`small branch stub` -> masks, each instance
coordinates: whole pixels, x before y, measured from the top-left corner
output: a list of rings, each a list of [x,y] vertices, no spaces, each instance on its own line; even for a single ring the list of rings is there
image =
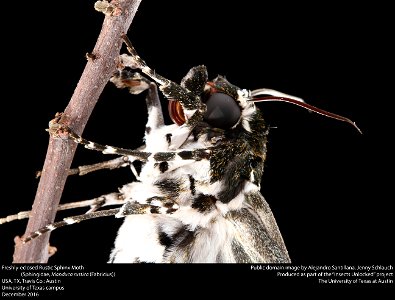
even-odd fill
[[[54,138],[68,139],[69,131],[67,126],[61,124],[62,118],[61,120],[63,113],[56,113],[55,118],[50,121],[49,124],[49,128],[45,130],[48,131],[51,137]]]
[[[110,4],[108,1],[96,1],[94,5],[95,10],[96,10],[103,13],[108,16],[117,16],[121,15],[122,11],[120,7],[113,3],[116,3],[116,1],[112,1]]]
[[[87,52],[85,56],[88,61],[94,61],[99,58],[97,54],[96,56],[96,54]]]

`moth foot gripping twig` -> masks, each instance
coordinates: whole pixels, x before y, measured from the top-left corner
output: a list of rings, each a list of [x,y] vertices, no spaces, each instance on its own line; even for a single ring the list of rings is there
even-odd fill
[[[56,113],[54,118],[49,122],[49,126],[48,129],[46,129],[53,138],[68,139],[70,129],[65,125],[61,123],[61,119],[63,115],[63,113]]]

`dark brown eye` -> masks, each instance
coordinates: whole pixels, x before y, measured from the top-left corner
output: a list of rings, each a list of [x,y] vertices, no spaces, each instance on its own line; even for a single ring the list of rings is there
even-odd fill
[[[213,127],[224,129],[229,129],[237,123],[240,118],[241,114],[241,110],[234,99],[230,96],[226,94],[222,93],[213,93],[208,99],[205,103],[207,107],[207,110],[204,116],[204,120]]]

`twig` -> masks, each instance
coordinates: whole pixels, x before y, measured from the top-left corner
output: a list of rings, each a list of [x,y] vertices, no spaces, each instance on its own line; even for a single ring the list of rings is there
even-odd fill
[[[127,32],[136,12],[141,0],[113,0],[109,5],[113,9],[106,14],[101,31],[94,49],[90,55],[96,59],[89,59],[72,97],[59,122],[73,129],[76,133],[81,134],[102,91],[116,69],[116,65],[122,43],[120,38],[122,34]],[[26,235],[54,221],[58,205],[77,145],[71,141],[55,138],[50,136],[47,153],[32,210],[25,234]],[[16,241],[13,263],[46,263],[49,256],[48,252],[49,234],[45,234],[26,245]]]

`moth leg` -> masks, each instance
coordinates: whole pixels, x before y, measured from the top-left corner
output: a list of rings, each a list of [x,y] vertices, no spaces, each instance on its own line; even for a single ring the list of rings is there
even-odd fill
[[[69,169],[68,176],[73,175],[77,175],[82,176],[92,172],[104,169],[108,169],[110,170],[117,169],[123,167],[129,166],[136,179],[139,180],[139,175],[133,163],[135,160],[128,156],[123,156],[108,161],[100,162],[95,164],[79,166],[76,168]],[[37,173],[37,177],[41,175],[41,170],[40,173]]]
[[[162,108],[158,93],[157,87],[156,84],[151,82],[148,91],[146,98],[146,102],[148,114],[148,119],[146,125],[146,134],[149,134],[149,131],[154,130],[161,127],[165,125],[164,120]]]
[[[116,215],[119,211],[119,208],[114,208],[116,209],[111,209],[107,210],[97,211],[81,215],[65,218],[61,221],[49,224],[42,228],[30,234],[26,237],[22,238],[22,243],[26,243],[38,237],[47,232],[52,231],[63,226],[78,223],[85,220],[102,217],[108,216],[112,216]]]
[[[179,101],[183,109],[186,119],[186,123],[179,127],[174,135],[176,138],[172,141],[171,148],[176,149],[180,147],[185,141],[199,122],[203,120],[203,117],[207,107],[201,101],[198,91],[203,91],[207,73],[204,66],[200,66],[192,69],[184,79],[182,85],[180,85],[158,74],[146,64],[144,60],[139,56],[128,38],[124,34],[123,38],[127,46],[131,56],[124,54],[120,56],[123,64],[132,68],[138,68],[158,84],[160,89],[167,99]],[[186,87],[189,87],[193,89],[192,91]]]
[[[127,149],[105,145],[103,145],[93,142],[87,140],[77,134],[71,129],[68,126],[58,123],[59,119],[59,115],[57,114],[54,119],[49,122],[49,127],[47,130],[53,138],[57,138],[66,139],[70,139],[79,144],[83,145],[88,149],[102,152],[104,154],[116,154],[120,155],[131,156],[137,159],[144,161],[149,157],[149,153],[143,152],[143,151]]]
[[[145,61],[140,57],[129,40],[125,34],[123,36],[124,41],[131,56],[126,55],[122,55],[121,58],[123,64],[132,68],[136,68],[141,69],[142,72],[148,76],[158,84],[160,89],[163,93],[168,99],[177,99],[183,106],[183,108],[190,109],[196,109],[200,107],[200,99],[197,100],[194,94],[189,90],[166,78],[162,76],[157,73],[147,65]]]
[[[136,214],[136,210],[138,213],[151,214],[170,214],[178,210],[179,206],[174,201],[167,199],[159,197],[155,197],[146,199],[145,203],[136,202],[128,201],[122,206],[116,216],[117,217],[122,217],[130,215]]]
[[[131,161],[130,161],[128,156],[123,156],[108,161],[100,162],[95,164],[78,166],[77,168],[70,169],[69,171],[69,175],[77,175],[82,176],[92,172],[104,169],[108,169],[111,170],[131,165]]]
[[[49,224],[42,228],[30,234],[26,237],[22,238],[22,242],[26,243],[40,236],[45,233],[67,225],[71,225],[83,221],[95,218],[110,216],[123,217],[128,215],[137,214],[169,214],[173,212],[178,209],[177,203],[169,202],[163,202],[159,201],[155,202],[151,202],[151,204],[142,204],[135,202],[128,201],[120,208],[110,209],[106,210],[96,211],[80,215],[65,218],[61,221],[56,222]]]
[[[146,132],[147,134],[152,130],[164,125],[163,114],[158,94],[156,85],[145,79],[148,83],[147,85],[148,93],[146,99],[148,114],[148,121],[146,127]],[[78,175],[82,176],[91,172],[103,169],[110,169],[110,170],[122,167],[129,166],[137,180],[139,180],[139,175],[132,163],[133,163],[134,159],[128,156],[124,156],[111,160],[90,165],[81,166],[69,170],[69,175]],[[134,75],[127,71],[123,72],[124,70],[118,74],[113,76],[111,81],[115,83],[120,88],[127,87],[131,88],[136,85],[135,81],[142,81],[143,79],[141,76],[136,78]],[[41,171],[38,171],[36,177],[41,176]],[[137,148],[137,150],[142,150],[144,146]]]
[[[129,156],[129,159],[142,161],[145,162],[151,158],[158,162],[164,162],[178,159],[189,160],[187,159],[195,160],[208,159],[211,152],[211,148],[206,148],[191,150],[183,150],[153,153],[144,151],[128,149],[105,145],[102,145],[85,139],[66,126],[53,121],[51,121],[50,126],[48,130],[52,136],[60,138],[69,138],[75,142],[84,145],[84,147],[88,149],[102,152],[104,154],[116,154]]]
[[[94,164],[86,165],[79,166],[75,168],[69,169],[68,174],[68,176],[73,175],[77,175],[82,176],[87,174],[93,172],[104,169],[108,169],[111,170],[123,167],[129,166],[131,163],[128,157],[127,156],[123,156],[114,159]],[[37,171],[36,174],[36,178],[40,177],[42,173],[42,171]]]
[[[124,69],[116,73],[110,80],[119,88],[123,88],[127,87],[132,94],[134,94],[134,87],[138,84],[135,82],[143,79],[149,82],[146,84],[148,91],[146,97],[146,102],[148,115],[148,119],[145,128],[145,136],[144,138],[147,145],[159,144],[158,142],[162,142],[162,145],[166,145],[166,143],[170,143],[170,139],[173,134],[167,134],[163,133],[157,134],[157,131],[165,127],[162,108],[158,93],[157,87],[155,83],[149,81],[137,73],[133,73],[129,71]],[[163,141],[157,141],[159,137]],[[142,148],[138,150],[143,150],[144,146]]]
[[[157,90],[156,84],[143,77],[137,72],[131,72],[124,69],[117,72],[111,77],[110,81],[115,84],[117,88],[128,88],[131,94],[138,94],[146,90],[148,91],[146,98],[146,102],[148,114],[148,120],[146,126],[146,132],[152,129],[155,129],[164,125],[163,113],[160,101]]]
[[[57,211],[67,210],[71,209],[87,207],[91,206],[87,213],[93,212],[102,207],[113,205],[121,205],[125,203],[124,196],[123,198],[122,193],[110,193],[93,199],[74,202],[69,203],[61,204],[57,207]],[[3,218],[0,218],[0,225],[5,223],[12,222],[12,221],[25,219],[30,217],[31,211],[22,211],[16,214],[7,216]]]
[[[200,99],[196,97],[193,93],[186,88],[160,75],[150,68],[141,58],[134,49],[131,44],[128,45],[128,49],[132,56],[126,55],[125,54],[121,55],[121,59],[123,63],[127,66],[134,68],[139,68],[142,72],[148,76],[158,84],[159,88],[168,99],[177,99],[182,105],[184,109],[189,110],[197,109],[201,107],[201,103]]]

